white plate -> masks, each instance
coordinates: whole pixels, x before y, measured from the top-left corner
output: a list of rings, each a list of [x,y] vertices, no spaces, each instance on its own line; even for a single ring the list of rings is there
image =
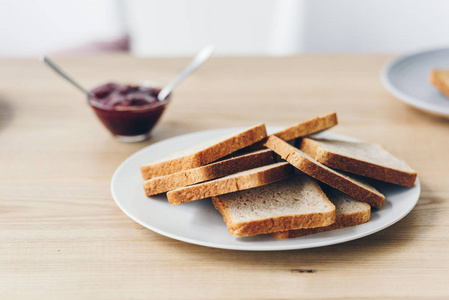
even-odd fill
[[[421,110],[440,116],[449,117],[449,99],[438,91],[429,81],[430,74],[433,69],[449,69],[449,49],[436,49],[403,56],[393,60],[385,65],[381,73],[381,80],[386,89],[401,100]]]
[[[383,183],[378,189],[386,195],[386,201],[380,210],[373,209],[371,220],[367,223],[352,227],[320,233],[298,238],[283,240],[276,239],[267,234],[253,237],[239,238],[230,235],[220,213],[216,211],[210,199],[195,201],[171,207],[164,194],[148,198],[144,194],[139,166],[180,150],[229,133],[237,128],[197,132],[168,139],[149,146],[137,152],[124,161],[114,173],[111,184],[111,192],[118,206],[132,219],[146,228],[171,238],[194,244],[224,249],[265,251],[299,249],[318,247],[340,243],[360,238],[381,230],[395,223],[408,214],[417,203],[420,192],[420,184],[418,180],[412,189]],[[324,131],[321,136],[353,141],[354,139]],[[269,132],[277,132],[280,128],[269,128]]]

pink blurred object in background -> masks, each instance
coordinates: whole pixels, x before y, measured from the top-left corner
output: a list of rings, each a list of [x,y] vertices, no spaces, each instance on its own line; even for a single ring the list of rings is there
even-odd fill
[[[125,52],[129,51],[129,37],[130,36],[126,35],[122,37],[115,40],[91,42],[81,46],[77,47],[70,48],[58,51],[51,52],[50,55],[52,56],[56,56],[63,55],[61,56],[72,55],[86,55],[99,53],[110,52]]]

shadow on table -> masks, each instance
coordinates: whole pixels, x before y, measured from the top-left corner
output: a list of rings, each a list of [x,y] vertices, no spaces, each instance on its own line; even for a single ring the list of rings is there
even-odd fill
[[[449,119],[448,117],[440,116],[430,113],[421,110],[412,106],[406,105],[409,112],[411,112],[414,117],[420,118],[427,121],[434,122],[439,123],[437,124],[449,125]]]
[[[357,240],[335,245],[317,248],[298,250],[257,252],[259,251],[235,251],[210,248],[187,244],[183,244],[182,251],[189,251],[191,256],[198,255],[198,260],[205,261],[216,261],[220,263],[231,263],[235,265],[248,267],[267,266],[288,270],[294,272],[304,267],[307,273],[319,271],[320,265],[328,264],[357,263],[363,264],[364,260],[375,261],[407,246],[414,241],[419,240],[424,236],[428,235],[428,231],[435,226],[434,222],[438,219],[435,214],[444,212],[439,206],[445,201],[436,196],[425,183],[422,183],[422,191],[420,199],[416,207],[403,219],[397,223],[379,232]]]
[[[0,95],[0,131],[4,128],[10,123],[13,118],[14,113],[13,106]]]

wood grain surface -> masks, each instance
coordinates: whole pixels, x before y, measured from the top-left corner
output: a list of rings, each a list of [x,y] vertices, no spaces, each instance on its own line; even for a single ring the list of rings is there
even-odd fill
[[[391,56],[308,56],[285,58],[214,58],[185,81],[174,93],[173,100],[149,141],[130,144],[118,142],[103,128],[81,94],[36,60],[0,59],[0,299],[325,299],[386,299],[390,298],[417,299],[449,299],[449,134],[449,120],[427,114],[407,106],[386,92],[379,80],[379,70]],[[417,170],[422,184],[422,193],[416,208],[400,222],[376,234],[347,243],[314,249],[274,252],[249,252],[222,250],[188,244],[159,235],[137,224],[120,211],[110,195],[110,179],[117,166],[131,154],[150,144],[185,133],[214,128],[248,126],[264,122],[268,125],[289,125],[332,111],[337,111],[340,124],[331,131],[382,144]],[[88,87],[110,80],[133,83],[148,80],[165,84],[182,69],[189,59],[138,59],[123,55],[100,56],[54,59],[68,72]]]

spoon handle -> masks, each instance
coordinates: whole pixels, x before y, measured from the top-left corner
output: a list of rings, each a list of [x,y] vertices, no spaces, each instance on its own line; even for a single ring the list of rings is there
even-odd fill
[[[198,53],[187,67],[172,81],[162,89],[158,96],[158,100],[161,101],[165,100],[165,99],[179,83],[180,83],[188,76],[201,66],[213,53],[215,49],[214,45],[209,45],[204,48]]]
[[[78,83],[72,78],[68,75],[48,58],[45,56],[43,56],[39,59],[45,63],[57,73],[60,75],[75,86],[76,87],[88,96],[91,95],[90,91],[87,90]]]

